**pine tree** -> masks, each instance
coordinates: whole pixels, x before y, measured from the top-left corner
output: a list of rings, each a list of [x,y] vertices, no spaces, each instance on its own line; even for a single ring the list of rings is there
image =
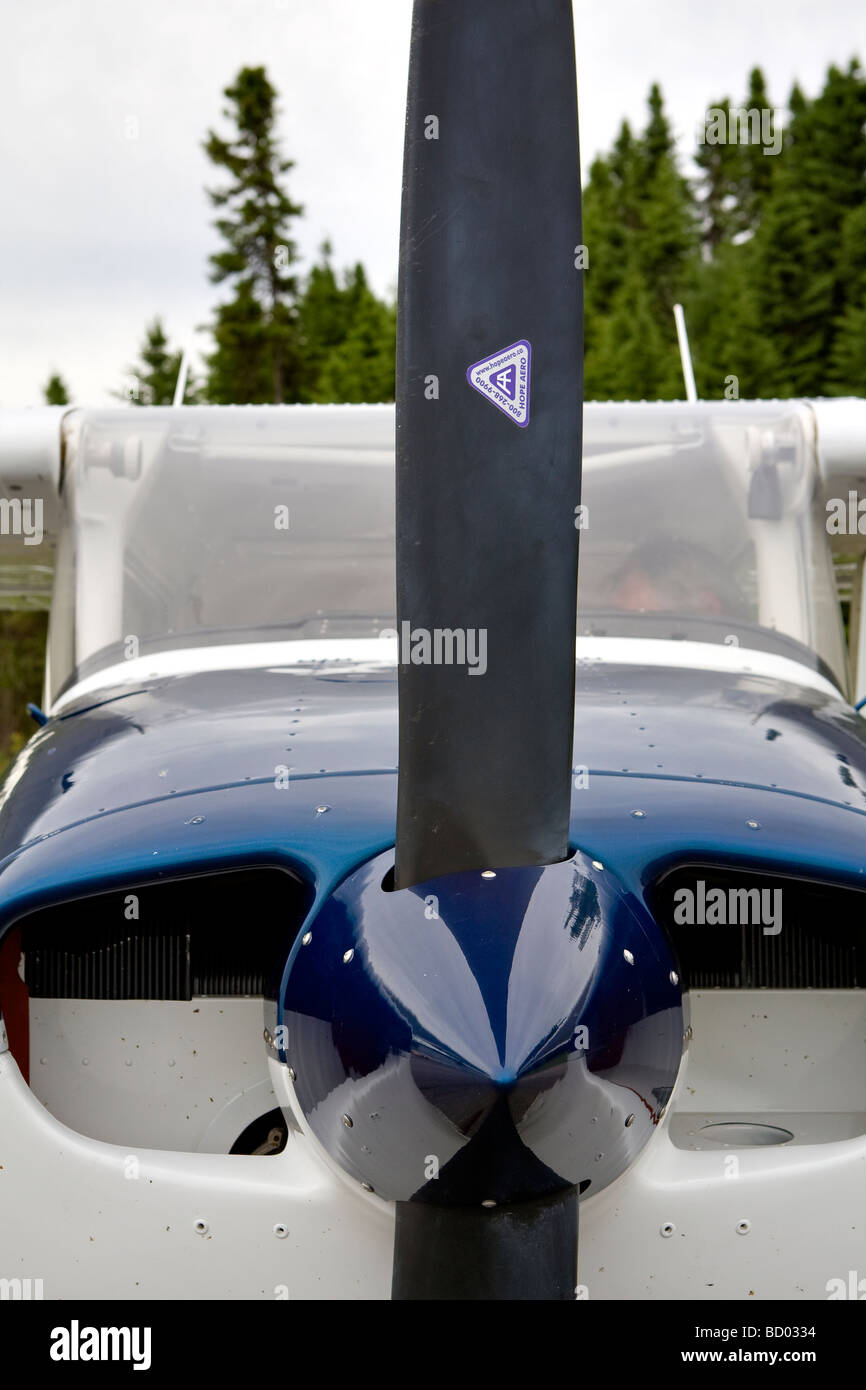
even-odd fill
[[[866,396],[866,292],[860,300],[850,302],[837,324],[828,387],[828,394]]]
[[[698,252],[698,237],[694,205],[688,185],[678,171],[672,150],[657,166],[644,188],[642,202],[642,228],[639,236],[637,261],[644,275],[651,301],[660,326],[668,321],[672,324],[673,305],[682,297]]]
[[[343,294],[348,329],[342,341],[333,346],[325,356],[314,398],[321,402],[370,402],[393,401],[395,393],[396,306],[383,304],[370,289],[362,267],[359,263],[346,278]]]
[[[207,359],[208,372],[206,388],[207,400],[217,404],[268,403],[272,401],[273,383],[273,365],[269,349],[269,327],[264,310],[249,279],[237,284],[235,296],[231,301],[217,308],[213,334],[217,347],[215,353]]]
[[[778,155],[771,152],[778,147],[775,118],[762,70],[754,67],[749,75],[747,95],[743,107],[734,107],[727,96],[707,110],[702,140],[694,157],[701,172],[699,191],[704,245],[711,255],[722,241],[751,236],[757,229],[763,208],[770,194],[774,166]]]
[[[761,69],[756,67],[750,72],[746,106],[747,111],[761,113],[761,141],[753,139],[736,147],[740,156],[736,190],[737,208],[734,230],[738,233],[754,233],[758,227],[763,209],[770,195],[775,164],[781,153],[776,137],[775,113],[771,105],[764,75]],[[770,138],[767,146],[763,142],[765,134]],[[771,153],[775,147],[780,151],[776,154]]]
[[[326,241],[320,251],[321,259],[311,270],[298,303],[298,318],[303,355],[305,384],[303,399],[318,403],[341,402],[393,401],[396,340],[396,314],[394,305],[381,302],[370,288],[361,264],[344,273],[341,285],[331,263],[331,246]]]
[[[716,140],[715,136],[723,131],[726,137],[730,126],[731,101],[726,96],[708,109],[697,150],[693,158],[701,171],[700,196],[703,243],[712,253],[721,242],[731,237],[735,229],[732,207],[736,198],[737,176],[737,148],[725,140]]]
[[[304,378],[303,400],[314,401],[319,400],[318,389],[323,367],[330,353],[344,341],[349,330],[346,297],[331,263],[332,248],[327,239],[320,248],[320,261],[311,268],[298,304],[299,340],[303,358]]]
[[[692,280],[698,245],[697,219],[690,187],[678,168],[675,147],[657,84],[649,93],[649,116],[645,132],[638,138],[624,122],[610,155],[593,162],[584,202],[584,231],[589,260],[585,283],[586,394],[613,399],[682,395],[682,386],[672,309]]]
[[[203,146],[210,160],[230,177],[226,186],[208,191],[212,204],[223,212],[214,223],[226,247],[210,257],[213,282],[230,284],[235,297],[218,308],[213,330],[215,353],[209,358],[208,398],[217,403],[277,403],[300,399],[303,377],[296,306],[298,284],[292,269],[299,257],[290,233],[291,222],[304,211],[287,194],[284,177],[294,166],[292,161],[283,158],[275,132],[277,116],[276,93],[263,67],[243,68],[224,93],[228,103],[223,114],[236,127],[232,139],[224,139],[211,130]]]
[[[754,284],[763,329],[777,349],[778,370],[764,388],[768,393],[800,395],[822,394],[837,387],[839,363],[834,352],[834,339],[850,305],[851,281],[840,268],[839,246],[847,216],[862,204],[866,169],[866,83],[855,62],[844,73],[834,66],[829,69],[823,90],[811,102],[796,88],[789,102],[792,115],[783,152],[779,157],[755,241]]]
[[[182,360],[182,351],[171,349],[160,317],[156,316],[146,328],[144,339],[140,351],[140,361],[127,369],[128,384],[125,390],[113,392],[116,398],[130,401],[137,406],[151,406],[172,405]],[[195,382],[188,378],[184,401],[190,403],[195,400],[197,392]]]
[[[768,385],[779,377],[776,350],[762,323],[754,285],[754,243],[736,244],[726,239],[718,248],[712,258],[700,264],[692,290],[684,298],[697,388],[701,399],[752,398],[773,394]]]
[[[856,338],[866,287],[866,222],[859,221],[866,179],[866,85],[856,62],[843,71],[830,67],[822,91],[812,100],[796,85],[789,98],[790,119],[778,155],[765,154],[764,138],[777,145],[773,123],[748,143],[700,147],[697,158],[702,171],[702,199],[705,258],[696,275],[694,292],[687,302],[699,388],[716,395],[726,377],[737,376],[741,394],[751,396],[800,395],[852,389],[861,376]],[[763,73],[752,69],[746,106],[755,122],[771,109]]]
[[[866,396],[866,200],[860,206],[851,210],[843,222],[837,268],[845,299],[845,307],[834,323],[835,332],[828,386],[830,394],[852,394]]]
[[[645,182],[651,181],[661,166],[673,155],[674,145],[669,123],[665,114],[662,94],[659,84],[653,82],[648,97],[649,119],[642,139],[642,171]]]
[[[587,329],[591,332],[594,320],[609,311],[615,294],[624,279],[635,234],[640,230],[640,214],[637,188],[639,149],[628,122],[623,122],[610,156],[593,161],[583,201],[583,226],[589,261],[585,282]]]
[[[585,355],[586,394],[591,399],[631,400],[682,397],[683,390],[673,317],[663,324],[659,322],[645,276],[633,266],[627,273],[613,300],[611,311],[601,322],[595,345]]]
[[[69,404],[70,400],[67,388],[61,376],[55,372],[49,378],[43,389],[44,400],[47,405],[64,405]]]

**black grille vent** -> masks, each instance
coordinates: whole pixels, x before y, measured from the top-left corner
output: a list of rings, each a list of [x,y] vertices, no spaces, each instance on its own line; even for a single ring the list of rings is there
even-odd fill
[[[791,931],[789,940],[784,942],[753,931],[744,933],[743,948],[743,982],[745,987],[790,988],[853,988],[859,986],[857,950],[855,946],[822,939],[806,927]]]
[[[26,951],[26,979],[31,996],[38,997],[95,999],[188,999],[192,996],[190,958],[190,935],[141,934],[118,939],[109,933],[93,933],[87,945],[35,944],[41,939],[37,931]],[[218,992],[233,994],[236,990],[228,988]]]
[[[695,865],[675,869],[656,884],[650,895],[650,907],[672,941],[687,988],[845,989],[866,987],[866,891],[789,877]],[[730,919],[719,923],[700,919],[712,914],[708,896],[721,889],[724,914]],[[773,921],[761,911],[765,903],[773,914],[777,905],[781,930],[772,935]],[[676,920],[694,903],[694,922]]]
[[[308,912],[311,896],[305,885],[287,870],[251,869],[154,884],[67,902],[32,915],[21,922],[26,982],[31,996],[56,998],[188,1000],[197,995],[230,996],[273,994],[298,929]]]

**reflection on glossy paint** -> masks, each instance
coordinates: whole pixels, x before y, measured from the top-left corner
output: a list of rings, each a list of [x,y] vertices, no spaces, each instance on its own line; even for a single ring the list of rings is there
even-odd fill
[[[595,1190],[617,1177],[647,1141],[672,1088],[681,1058],[683,1022],[675,965],[661,931],[636,901],[628,902],[614,876],[581,856],[554,866],[457,874],[398,893],[382,888],[393,860],[382,854],[349,878],[317,912],[309,950],[294,951],[283,989],[281,1021],[288,1026],[287,1060],[295,1074],[295,1093],[311,1127],[327,1150],[357,1180],[390,1199],[467,1203],[520,1200],[586,1182]],[[438,916],[430,918],[424,908],[432,894],[438,901]],[[351,972],[341,963],[353,951]]]

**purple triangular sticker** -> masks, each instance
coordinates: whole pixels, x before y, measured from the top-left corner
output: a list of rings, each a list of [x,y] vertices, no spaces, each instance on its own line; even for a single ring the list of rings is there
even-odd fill
[[[531,346],[527,340],[520,340],[474,364],[467,370],[467,379],[472,387],[486,398],[522,429],[529,421],[531,356]]]

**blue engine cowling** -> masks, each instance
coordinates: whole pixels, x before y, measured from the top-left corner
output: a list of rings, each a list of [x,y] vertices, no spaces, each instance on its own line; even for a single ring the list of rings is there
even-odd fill
[[[401,891],[390,891],[393,856],[384,853],[357,870],[326,900],[294,946],[283,980],[279,1021],[286,1026],[284,1056],[292,1070],[297,1101],[315,1135],[343,1170],[386,1199],[466,1204],[525,1201],[574,1186],[594,1191],[615,1180],[647,1142],[673,1088],[683,1050],[683,1009],[676,965],[665,936],[644,907],[620,888],[612,874],[580,854],[552,866],[457,874]]]

